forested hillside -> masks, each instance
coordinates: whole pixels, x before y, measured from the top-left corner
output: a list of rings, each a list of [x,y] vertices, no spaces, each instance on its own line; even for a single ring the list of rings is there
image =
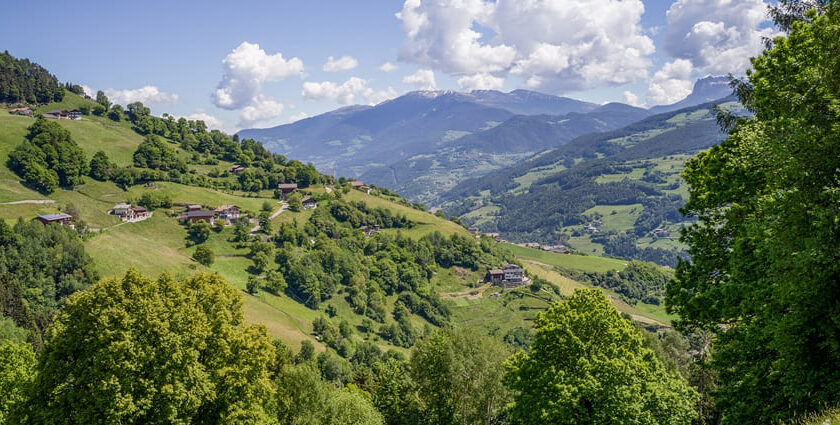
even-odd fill
[[[25,59],[18,59],[10,55],[8,51],[0,53],[0,103],[18,103],[41,104],[63,100],[65,89],[52,74],[38,64]]]
[[[736,104],[729,98],[648,118],[618,130],[579,137],[566,145],[482,178],[465,181],[443,195],[447,212],[459,216],[469,225],[476,225],[486,232],[500,232],[504,238],[517,242],[562,243],[582,252],[653,261],[663,265],[676,266],[681,247],[675,240],[685,220],[679,212],[687,194],[681,178],[682,164],[691,154],[718,143],[723,137],[716,122],[713,107],[717,105],[738,111]]]

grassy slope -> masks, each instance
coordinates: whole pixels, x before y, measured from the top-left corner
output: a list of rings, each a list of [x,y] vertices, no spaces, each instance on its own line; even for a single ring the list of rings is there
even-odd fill
[[[206,243],[217,254],[216,262],[209,268],[199,265],[190,258],[195,247],[186,247],[186,230],[170,216],[171,210],[156,210],[153,217],[142,222],[121,224],[106,212],[115,203],[139,198],[144,191],[154,190],[169,194],[175,203],[197,203],[212,207],[224,204],[235,204],[246,210],[258,211],[267,199],[277,210],[278,202],[269,198],[272,192],[266,191],[257,197],[159,181],[154,187],[134,186],[125,192],[109,182],[98,182],[88,178],[86,183],[72,191],[60,190],[46,197],[23,186],[12,172],[3,165],[0,169],[0,203],[23,200],[55,200],[49,204],[32,204],[0,205],[0,216],[10,221],[20,217],[31,218],[38,214],[61,211],[70,202],[78,209],[82,218],[92,227],[103,228],[101,232],[86,242],[87,250],[94,258],[101,276],[119,276],[131,266],[152,276],[165,272],[180,277],[198,271],[216,271],[242,292],[247,320],[265,324],[270,333],[295,346],[306,338],[318,344],[311,336],[311,321],[324,312],[311,310],[285,295],[274,295],[262,291],[254,297],[244,291],[251,261],[245,257],[246,252],[230,243],[231,228],[213,234]],[[531,319],[557,297],[545,293],[534,295],[526,288],[504,293],[499,298],[490,296],[499,288],[488,288],[480,292],[472,288],[484,273],[452,268],[443,270],[433,278],[433,283],[453,307],[453,321],[463,326],[498,333],[519,326],[530,326]],[[89,156],[102,148],[118,165],[130,165],[132,152],[142,140],[125,122],[117,123],[98,117],[86,117],[80,122],[59,120]],[[466,230],[451,222],[421,211],[354,190],[345,195],[345,199],[364,202],[370,206],[387,208],[416,222],[417,226],[403,232],[415,238],[434,231],[469,235]],[[9,115],[0,110],[0,160],[4,165],[8,154],[23,138],[33,119]],[[584,270],[609,268],[614,269],[624,263],[617,260],[578,256],[563,256],[563,264]],[[362,318],[355,314],[343,298],[338,296],[323,305],[333,304],[342,318],[360,326]],[[541,271],[529,265],[531,273],[554,273],[550,281],[561,286],[563,293],[581,285],[549,270]],[[295,212],[283,211],[273,221],[305,223],[312,211]],[[75,108],[80,98],[70,98],[59,108]],[[423,329],[425,321],[416,316],[412,320],[419,331]],[[553,264],[560,260],[553,257],[538,257],[541,262]],[[530,258],[543,252],[532,250],[536,253],[517,253],[524,258]],[[374,336],[374,341],[384,348],[394,348]],[[54,104],[41,109],[55,109]]]

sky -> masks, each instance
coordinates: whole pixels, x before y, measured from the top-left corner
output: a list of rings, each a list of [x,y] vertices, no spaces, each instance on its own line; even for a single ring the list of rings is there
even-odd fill
[[[642,106],[673,103],[689,94],[695,80],[708,75],[743,74],[751,57],[762,51],[763,38],[777,35],[767,19],[767,4],[760,0],[459,0],[161,1],[124,2],[90,0],[82,2],[5,2],[0,9],[0,50],[38,62],[62,80],[84,85],[87,91],[103,90],[117,104],[141,101],[155,112],[204,120],[209,126],[227,131],[284,124],[352,104],[375,104],[414,90],[527,89],[599,103],[617,101]]]

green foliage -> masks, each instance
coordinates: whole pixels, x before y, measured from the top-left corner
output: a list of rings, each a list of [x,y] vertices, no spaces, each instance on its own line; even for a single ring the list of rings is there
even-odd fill
[[[123,120],[124,116],[124,111],[121,105],[115,103],[109,110],[107,114],[108,118],[114,121],[120,122],[119,121]]]
[[[37,64],[26,59],[16,59],[6,51],[0,54],[0,102],[7,103],[13,103],[20,102],[24,103],[43,104],[55,101],[62,101],[64,91],[57,79],[44,68]]]
[[[260,285],[259,279],[256,276],[250,275],[246,282],[246,290],[249,294],[254,295],[258,293]]]
[[[163,139],[155,135],[149,135],[138,147],[133,156],[134,165],[138,167],[157,169],[166,171],[173,170],[184,173],[188,170],[183,160],[177,157],[175,150],[169,146]]]
[[[100,150],[95,153],[90,162],[89,166],[90,170],[89,175],[96,180],[103,181],[109,180],[113,171],[118,166],[109,160],[105,152]]]
[[[508,360],[506,382],[516,393],[511,415],[516,422],[527,424],[559,423],[574,424],[609,423],[666,424],[689,424],[697,415],[693,407],[698,396],[681,377],[667,371],[651,350],[645,347],[643,339],[630,323],[621,317],[600,290],[579,290],[568,300],[553,305],[537,317],[534,341],[527,353],[518,353]]]
[[[9,425],[16,424],[9,417],[11,412],[16,408],[18,404],[25,400],[25,392],[35,375],[35,355],[30,345],[26,344],[19,345],[11,342],[0,340],[0,425]]]
[[[302,197],[299,193],[295,192],[289,196],[287,201],[289,210],[293,212],[299,212],[303,209],[302,202]]]
[[[265,423],[269,417],[268,407],[273,391],[267,368],[274,358],[273,347],[263,327],[244,324],[241,299],[236,291],[217,275],[197,274],[183,281],[177,281],[165,275],[156,280],[146,278],[131,270],[121,279],[104,279],[70,300],[51,327],[45,350],[38,360],[37,375],[24,409],[19,412],[16,423],[111,423],[134,424],[195,423]]]
[[[140,205],[152,210],[160,208],[172,208],[172,202],[171,197],[167,194],[154,191],[145,191],[141,196],[137,202]]]
[[[676,281],[668,288],[667,305],[681,317],[677,325],[686,330],[706,329],[716,334],[713,362],[722,382],[716,398],[725,424],[781,422],[840,400],[840,350],[837,336],[840,332],[836,313],[840,307],[840,260],[840,229],[837,218],[840,213],[840,185],[837,178],[837,159],[840,154],[840,108],[840,73],[836,72],[840,63],[840,4],[830,1],[821,14],[809,11],[804,22],[792,22],[788,37],[774,39],[772,47],[753,60],[749,83],[738,86],[742,101],[755,116],[740,119],[722,144],[698,155],[688,163],[684,176],[690,187],[690,199],[685,208],[686,214],[698,217],[698,223],[683,232],[683,240],[689,245],[692,259],[679,265]]]
[[[349,386],[343,389],[339,389],[321,381],[318,371],[309,365],[286,367],[277,379],[277,391],[276,400],[278,408],[278,421],[283,424],[354,425],[370,425],[383,424],[382,415],[372,406],[368,394],[353,386]]]
[[[626,301],[632,304],[639,302],[656,305],[660,304],[667,284],[673,277],[672,273],[653,263],[638,261],[629,261],[623,270],[619,271],[597,272],[583,272],[570,269],[558,268],[565,275],[580,282],[585,282],[612,290],[624,297]]]
[[[212,265],[215,259],[214,252],[208,247],[202,245],[197,247],[192,257],[195,260],[201,264],[208,267]]]
[[[98,278],[91,258],[86,254],[81,241],[72,229],[55,225],[45,226],[38,222],[25,222],[21,219],[13,228],[0,219],[0,312],[14,320],[16,325],[30,331],[30,340],[36,347],[40,347],[41,335],[51,321],[54,314],[70,295],[90,285]]]
[[[191,242],[195,244],[200,244],[204,242],[209,238],[212,228],[210,224],[202,220],[200,220],[195,222],[188,224],[188,236]]]
[[[7,341],[20,344],[26,342],[28,333],[25,329],[17,326],[11,318],[0,316],[0,343]]]
[[[73,141],[69,132],[54,121],[48,121],[44,119],[38,119],[29,129],[26,140],[19,145],[9,154],[8,163],[9,168],[23,178],[25,182],[46,193],[50,193],[58,186],[73,187],[82,183],[89,170],[89,165],[81,148]]]
[[[449,424],[453,423],[478,425],[503,422],[506,406],[511,400],[511,393],[503,384],[504,369],[502,363],[510,354],[509,350],[500,340],[464,331],[439,330],[424,338],[413,350],[411,360],[411,375],[417,386],[418,394],[425,407],[424,415],[429,423]]]

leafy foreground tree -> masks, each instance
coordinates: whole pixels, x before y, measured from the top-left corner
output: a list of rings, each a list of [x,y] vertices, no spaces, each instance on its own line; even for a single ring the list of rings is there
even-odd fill
[[[506,382],[516,393],[511,415],[514,422],[528,424],[688,424],[697,416],[694,407],[698,395],[679,376],[666,370],[651,350],[645,347],[643,338],[628,321],[622,318],[600,290],[578,290],[567,300],[553,305],[536,319],[534,341],[528,353],[520,352],[511,357],[507,363]]]
[[[442,424],[490,424],[503,422],[505,405],[511,400],[510,392],[503,384],[504,367],[503,363],[510,353],[508,347],[497,339],[466,331],[440,330],[427,337],[417,344],[411,358],[411,375],[416,384],[419,397],[425,408],[425,416],[429,423]]]
[[[20,403],[24,398],[23,390],[32,380],[35,374],[35,355],[30,345],[26,344],[17,344],[7,341],[0,341],[0,425],[12,424],[16,422],[9,421],[8,414],[14,407],[16,403]]]
[[[10,423],[107,424],[235,423],[240,424],[264,423],[269,420],[266,404],[273,394],[268,368],[274,357],[274,350],[263,326],[244,325],[241,298],[222,278],[214,274],[197,274],[183,281],[177,281],[164,274],[156,280],[145,278],[132,269],[121,279],[104,279],[70,299],[49,330],[47,344],[38,361],[37,374],[27,400]]]
[[[822,8],[806,12],[803,19],[792,20],[788,37],[774,40],[773,47],[754,60],[748,83],[739,87],[740,100],[755,116],[740,119],[722,144],[696,156],[687,165],[684,177],[690,188],[690,199],[685,207],[685,214],[698,217],[698,223],[682,233],[693,259],[678,266],[676,281],[668,287],[666,303],[681,317],[678,324],[683,330],[704,329],[716,333],[713,364],[719,372],[721,387],[716,398],[726,424],[779,422],[840,401],[840,196],[840,106],[840,3],[830,2]]]

